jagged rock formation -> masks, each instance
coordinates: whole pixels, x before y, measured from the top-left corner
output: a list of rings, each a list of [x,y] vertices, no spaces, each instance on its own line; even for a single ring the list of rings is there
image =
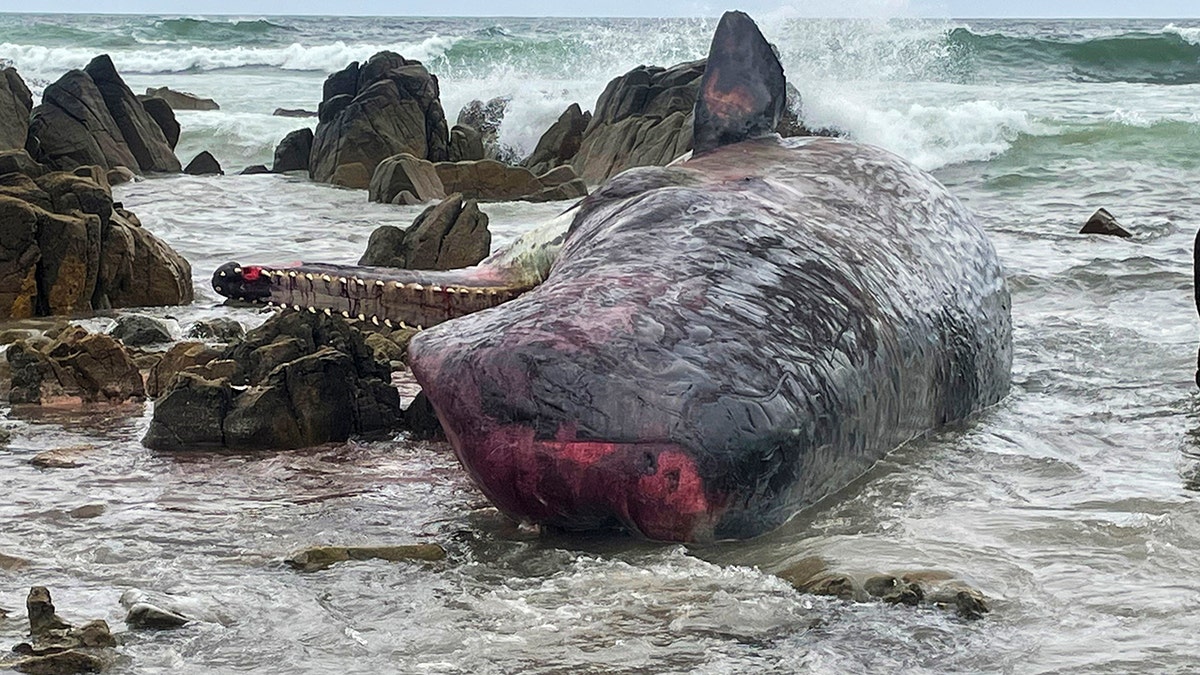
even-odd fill
[[[309,161],[310,176],[313,180],[358,188],[366,188],[378,164],[386,158],[403,152],[436,162],[449,159],[447,122],[441,105],[438,81],[419,61],[409,60],[393,52],[377,53],[361,66],[356,62],[326,79]]]
[[[429,207],[417,217],[409,228],[402,230],[394,226],[381,226],[372,233],[366,250],[358,264],[365,265],[430,270],[445,270],[472,266],[483,260],[490,253],[491,239],[487,215],[480,210],[476,201],[464,199],[462,194],[454,194],[438,204]]]
[[[0,151],[24,148],[29,124],[29,117],[32,106],[32,96],[30,91],[14,68],[0,68]]]

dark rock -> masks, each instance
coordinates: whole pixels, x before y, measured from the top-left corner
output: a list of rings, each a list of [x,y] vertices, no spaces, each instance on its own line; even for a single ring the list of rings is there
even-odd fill
[[[6,356],[11,372],[11,386],[9,394],[9,402],[14,405],[30,403],[39,404],[45,400],[64,395],[64,390],[50,361],[42,352],[24,340],[20,340],[10,345],[6,352]]]
[[[371,332],[365,338],[366,345],[371,348],[375,356],[378,361],[392,363],[390,362],[402,361],[405,357],[407,351],[385,336],[379,333]]]
[[[189,623],[189,619],[182,615],[144,602],[133,604],[128,610],[125,620],[128,627],[152,630],[167,630],[181,627]]]
[[[202,151],[183,169],[184,173],[197,176],[204,175],[223,175],[224,173],[219,163],[212,154],[207,151]]]
[[[222,426],[224,419],[232,405],[233,393],[228,380],[209,380],[191,373],[181,372],[175,376],[164,394],[155,401],[152,421],[142,444],[150,448],[160,450],[183,450],[225,446],[225,441]]]
[[[98,165],[106,169],[121,165],[136,171],[141,167],[125,140],[119,127],[107,107],[103,96],[90,76],[82,70],[71,70],[45,89],[42,104],[32,109],[29,134],[37,151],[33,158],[55,169],[70,170],[82,165]]]
[[[368,246],[358,264],[413,269],[445,270],[472,266],[484,259],[490,251],[491,238],[487,215],[480,211],[475,201],[463,199],[462,195],[454,194],[436,205],[429,207],[417,217],[407,230],[402,231],[392,226],[382,226],[372,233]]]
[[[197,96],[187,92],[178,92],[165,87],[158,88],[147,88],[145,96],[147,97],[163,99],[174,111],[185,110],[206,111],[217,110],[221,108],[214,100]]]
[[[295,118],[308,118],[317,116],[317,112],[301,109],[292,109],[278,108],[273,111],[273,116]]]
[[[170,329],[165,322],[154,317],[138,314],[128,314],[118,317],[110,333],[115,338],[119,340],[125,345],[131,347],[138,347],[169,342],[173,339]]]
[[[238,173],[238,175],[258,175],[271,173],[271,170],[264,165],[252,165],[245,168]]]
[[[540,175],[571,161],[581,146],[584,131],[591,121],[591,113],[584,113],[578,104],[573,103],[562,113],[558,119],[540,138],[533,153],[522,163],[536,175]]]
[[[111,187],[135,180],[135,174],[126,167],[117,167],[108,171],[105,175],[105,179]]]
[[[416,440],[437,440],[444,439],[445,435],[435,411],[424,392],[420,392],[404,411],[404,418],[405,426]]]
[[[73,509],[67,512],[71,518],[80,519],[91,519],[101,516],[106,510],[105,504],[88,504]]]
[[[145,111],[159,127],[169,147],[174,150],[180,137],[181,127],[175,116],[173,109],[164,99],[156,97],[138,97]]]
[[[17,173],[32,178],[39,177],[45,173],[45,167],[33,160],[25,149],[0,150],[0,177],[6,174]]]
[[[443,162],[434,165],[445,190],[449,193],[461,193],[466,197],[472,199],[497,200],[514,200],[542,191],[543,186],[529,170],[523,167],[512,167],[490,158],[473,162]]]
[[[393,203],[401,193],[408,192],[419,203],[446,198],[446,193],[433,163],[406,153],[401,153],[385,159],[379,163],[370,181],[368,197],[370,201],[384,203]]]
[[[70,629],[71,625],[58,616],[49,591],[46,587],[35,586],[31,588],[27,596],[26,605],[30,628],[30,635],[35,638],[41,637],[57,630]]]
[[[190,264],[172,248],[137,224],[127,211],[114,211],[110,226],[105,232],[101,244],[101,261],[96,295],[93,299],[93,308],[106,308],[164,306],[191,303],[194,293]]]
[[[588,192],[586,183],[581,179],[576,178],[538,191],[521,199],[525,201],[536,202],[545,202],[577,199],[587,196]],[[569,165],[560,168],[570,169]]]
[[[309,161],[310,176],[316,181],[333,183],[349,187],[366,188],[378,164],[388,157],[401,153],[407,153],[419,158],[442,161],[448,158],[448,133],[437,80],[419,62],[408,60],[392,52],[379,52],[360,68],[356,63],[327,79]]]
[[[449,158],[451,162],[480,160],[486,157],[481,134],[471,126],[455,125],[450,132]]]
[[[246,333],[241,323],[233,319],[225,317],[217,317],[212,319],[198,321],[191,326],[187,332],[187,337],[204,340],[228,343],[241,339]]]
[[[144,383],[138,368],[122,345],[109,336],[102,334],[86,334],[80,337],[71,336],[65,339],[61,337],[51,347],[50,355],[55,364],[68,371],[85,401],[104,401],[116,403],[132,399],[140,399],[145,397]],[[56,354],[54,349],[65,348],[62,353]]]
[[[393,546],[323,546],[310,548],[300,552],[285,560],[288,565],[300,571],[309,572],[327,569],[337,563],[350,561],[381,560],[396,562],[435,562],[445,559],[446,553],[443,547],[433,543]]]
[[[38,453],[29,460],[30,464],[38,468],[49,469],[76,468],[84,465],[87,457],[95,452],[95,447],[90,445],[79,445],[53,449]]]
[[[82,651],[70,649],[48,653],[43,655],[29,656],[11,665],[12,669],[27,675],[72,675],[78,673],[99,673],[107,666],[108,662],[100,656]]]
[[[1099,208],[1088,220],[1080,231],[1080,234],[1095,234],[1119,237],[1120,238],[1131,238],[1133,235],[1118,223],[1114,216],[1104,208]]]
[[[484,155],[479,159],[491,159],[501,161],[511,159],[501,146],[499,140],[499,128],[504,118],[511,97],[496,97],[485,102],[478,100],[474,100],[465,105],[460,111],[455,125],[468,127],[476,131],[480,136]]]
[[[32,94],[14,68],[0,68],[0,150],[24,149],[29,125],[29,118],[32,107]]]
[[[101,55],[93,59],[84,69],[97,87],[110,114],[116,123],[123,138],[143,172],[179,172],[180,163],[159,124],[145,109],[119,75],[108,55]]]
[[[245,449],[290,448],[343,440],[354,434],[394,427],[400,416],[398,393],[390,384],[390,368],[376,360],[360,332],[341,319],[320,314],[286,313],[268,321],[207,366],[231,360],[235,371],[227,374],[229,379],[212,382],[186,370],[175,377],[156,404],[150,429],[143,442],[153,449],[174,450],[203,444]],[[250,387],[235,393],[229,382]]]
[[[151,368],[146,381],[146,392],[151,398],[156,398],[166,391],[170,382],[179,372],[186,371],[192,372],[193,367],[205,365],[221,356],[221,352],[199,342],[181,342],[171,346],[158,362]]]
[[[302,170],[307,171],[309,167],[309,160],[314,136],[312,129],[304,128],[289,133],[275,149],[272,171],[276,173],[284,173],[290,171]]]

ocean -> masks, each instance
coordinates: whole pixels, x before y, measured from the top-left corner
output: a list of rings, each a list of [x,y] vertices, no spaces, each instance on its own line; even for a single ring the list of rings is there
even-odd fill
[[[506,524],[471,485],[443,445],[396,438],[277,453],[168,455],[141,447],[151,408],[15,411],[0,405],[14,438],[0,452],[0,552],[30,561],[24,568],[0,568],[0,607],[18,609],[29,585],[49,585],[62,616],[123,624],[117,598],[127,589],[178,595],[206,620],[172,633],[128,633],[113,673],[840,673],[1149,673],[1193,671],[1200,643],[1194,624],[1200,602],[1200,418],[1194,380],[1197,333],[1191,259],[1200,213],[1200,20],[795,20],[782,11],[756,17],[802,97],[804,121],[898,153],[931,172],[975,211],[999,249],[1012,290],[1015,339],[1012,395],[969,423],[901,446],[852,487],[764,538],[702,547],[667,546],[611,537],[535,536]],[[316,109],[325,75],[386,48],[423,61],[438,78],[448,119],[471,99],[510,98],[499,141],[523,156],[569,103],[590,109],[608,81],[640,64],[670,65],[705,55],[715,19],[184,17],[0,14],[0,58],[16,66],[34,91],[106,52],[133,89],[167,86],[217,100],[220,111],[179,113],[181,161],[209,149],[231,175],[155,177],[115,188],[115,196],[193,263],[198,297],[192,306],[151,310],[183,327],[198,318],[227,315],[254,326],[265,313],[222,307],[207,278],[220,263],[296,260],[354,263],[376,225],[410,223],[421,208],[368,204],[365,193],[313,184],[295,176],[232,176],[245,165],[268,164],[282,136],[316,120],[274,117],[275,108]],[[771,573],[814,554],[847,571],[936,568],[957,574],[991,597],[991,614],[971,623],[934,610],[852,603],[798,594]],[[361,561],[301,575],[278,561],[309,545],[405,543],[438,540],[451,552],[447,562],[430,566]],[[486,203],[496,246],[557,213],[565,204]],[[80,444],[94,446],[85,468],[44,472],[27,463],[41,449]],[[1096,208],[1106,207],[1136,236],[1126,240],[1076,234]],[[0,643],[21,640],[18,612],[0,625]],[[103,503],[100,517],[77,519],[71,509]]]

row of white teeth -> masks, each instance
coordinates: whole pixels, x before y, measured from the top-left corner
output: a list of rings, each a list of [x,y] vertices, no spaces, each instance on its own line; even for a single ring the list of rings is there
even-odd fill
[[[336,277],[326,274],[318,276],[311,273],[300,273],[296,271],[264,270],[263,272],[270,278],[274,280],[281,280],[285,278],[297,278],[302,277],[311,282],[319,279],[327,283],[339,283],[343,285],[348,285],[352,284],[363,287],[372,285],[382,288],[388,284],[381,280],[367,280],[357,277]],[[478,296],[485,295],[493,296],[497,295],[497,289],[491,288],[443,287],[439,285],[432,285],[426,286],[416,283],[405,284],[397,281],[391,283],[394,288],[420,292],[426,290],[436,293],[444,292],[451,294],[473,294]]]
[[[345,319],[357,319],[364,322],[369,321],[375,325],[401,329],[414,328],[418,330],[423,330],[422,325],[410,326],[403,321],[393,322],[388,318],[380,319],[377,315],[367,316],[361,313],[356,315],[344,310],[339,313]],[[290,309],[299,312],[307,311],[312,314],[322,313],[328,316],[333,316],[333,311],[328,308],[320,310],[313,306],[303,307],[299,305],[290,305],[286,303],[277,303],[273,301],[266,301],[266,307],[277,307],[286,310]]]

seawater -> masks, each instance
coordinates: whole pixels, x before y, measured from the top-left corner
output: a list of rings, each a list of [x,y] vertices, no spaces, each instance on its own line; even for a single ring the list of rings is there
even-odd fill
[[[151,406],[83,411],[1,411],[15,433],[0,455],[0,552],[30,560],[29,567],[0,571],[0,606],[19,611],[28,585],[48,584],[67,619],[123,619],[116,599],[127,589],[183,595],[206,621],[169,634],[129,633],[114,672],[693,673],[968,672],[1149,673],[1190,671],[1200,647],[1194,624],[1200,605],[1200,419],[1192,379],[1197,340],[1191,265],[1192,238],[1200,224],[1200,117],[1200,23],[1192,21],[799,21],[781,12],[757,17],[803,98],[805,120],[887,148],[930,170],[979,215],[1000,250],[1012,289],[1016,344],[1012,395],[971,422],[907,444],[834,499],[762,539],[704,547],[666,546],[610,537],[532,536],[505,523],[468,482],[444,446],[397,437],[290,452],[167,455],[140,447]],[[511,97],[499,138],[521,155],[572,101],[590,108],[608,80],[639,64],[669,65],[705,54],[714,20],[657,20],[81,16],[0,14],[0,58],[14,63],[35,91],[99,53],[109,53],[134,90],[163,85],[217,99],[220,112],[181,112],[181,160],[210,149],[230,172],[270,160],[273,146],[289,131],[311,121],[272,117],[276,107],[315,109],[325,75],[386,48],[423,60],[438,77],[449,119],[471,98]],[[295,177],[153,178],[117,188],[117,198],[194,263],[198,299],[192,306],[152,310],[184,327],[197,318],[230,314],[253,326],[266,315],[220,307],[207,276],[225,260],[354,262],[379,223],[408,224],[420,209],[367,204],[364,193],[316,185]],[[769,573],[814,554],[845,570],[939,568],[958,574],[992,597],[992,614],[972,624],[935,611],[847,603],[797,594]],[[443,565],[355,562],[312,574],[296,574],[278,561],[307,545],[401,543],[439,540],[451,553]],[[565,205],[485,204],[499,246]],[[95,446],[85,468],[42,472],[27,463],[38,450],[82,443]],[[1137,235],[1120,241],[1074,234],[1095,208],[1104,206]],[[19,640],[20,612],[0,625],[0,642]],[[73,519],[67,512],[86,503],[106,505],[97,518]]]

